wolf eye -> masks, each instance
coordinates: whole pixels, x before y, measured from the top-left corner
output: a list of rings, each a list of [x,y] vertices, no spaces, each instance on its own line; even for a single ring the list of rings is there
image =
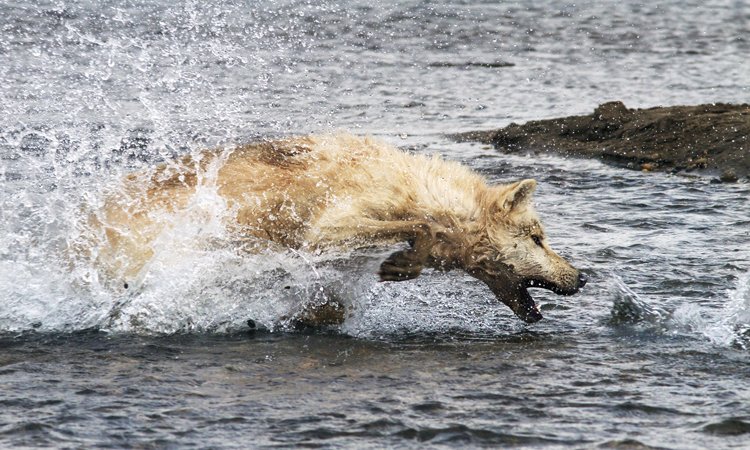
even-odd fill
[[[543,241],[542,237],[538,235],[532,235],[531,237],[533,241],[537,246],[542,247],[543,245],[542,241]]]

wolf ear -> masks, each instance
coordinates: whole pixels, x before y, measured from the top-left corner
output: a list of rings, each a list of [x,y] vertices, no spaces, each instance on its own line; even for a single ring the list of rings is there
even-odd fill
[[[515,183],[506,191],[503,206],[505,210],[510,211],[521,206],[527,205],[531,201],[532,195],[536,188],[537,182],[533,179],[526,179]]]
[[[489,217],[505,216],[512,210],[528,205],[531,201],[532,195],[538,183],[532,179],[525,179],[509,185],[494,186],[489,189],[486,194],[485,210]]]

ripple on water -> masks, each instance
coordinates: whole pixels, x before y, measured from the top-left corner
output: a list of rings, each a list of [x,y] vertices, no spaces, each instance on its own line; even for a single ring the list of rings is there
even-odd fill
[[[736,417],[732,417],[720,421],[707,424],[701,430],[705,433],[714,435],[729,436],[737,436],[746,434],[750,434],[750,421],[745,417],[740,418]]]
[[[666,447],[653,446],[645,444],[639,440],[633,439],[618,439],[616,440],[610,440],[597,444],[597,448],[609,449],[626,450],[662,450]]]
[[[461,424],[454,424],[438,427],[410,425],[401,420],[387,419],[380,419],[375,421],[358,424],[350,424],[345,428],[339,427],[319,426],[294,433],[296,442],[328,444],[334,443],[340,440],[345,443],[351,437],[368,438],[383,438],[394,443],[414,442],[425,443],[432,445],[448,444],[495,445],[563,445],[570,442],[550,437],[527,435],[485,428],[473,427]]]

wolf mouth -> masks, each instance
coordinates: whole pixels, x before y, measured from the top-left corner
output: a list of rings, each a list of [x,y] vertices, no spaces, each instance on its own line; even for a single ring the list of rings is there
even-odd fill
[[[545,280],[537,279],[524,279],[508,272],[490,274],[482,270],[475,270],[470,272],[475,277],[487,284],[495,297],[511,309],[517,317],[528,323],[534,323],[544,318],[538,306],[527,288],[540,288],[547,289],[559,295],[574,295],[586,282],[584,275],[580,275],[577,286],[571,287],[563,287]]]
[[[542,319],[543,317],[538,307],[528,291],[528,287],[547,289],[559,295],[569,296],[578,292],[586,283],[586,277],[580,273],[577,285],[569,288],[565,288],[553,283],[544,280],[536,279],[528,279],[522,284],[518,284],[516,304],[516,306],[511,306],[514,302],[506,302],[501,298],[514,312],[518,317],[528,323],[533,323]]]
[[[526,287],[540,288],[549,290],[555,293],[555,294],[567,296],[576,294],[579,291],[582,284],[585,284],[585,281],[579,282],[580,286],[576,286],[571,288],[563,288],[558,285],[544,280],[536,279],[530,279],[525,282]]]
[[[520,319],[528,323],[533,323],[537,322],[543,318],[539,308],[525,285],[519,283],[515,301],[505,302],[501,297],[500,300],[507,304]]]
[[[473,276],[486,284],[497,299],[501,301],[513,311],[517,317],[528,323],[533,323],[542,319],[543,317],[538,307],[528,291],[527,286],[530,282],[524,280],[508,271],[504,271],[492,274],[480,269],[476,269],[468,272]],[[533,285],[536,286],[536,280]]]

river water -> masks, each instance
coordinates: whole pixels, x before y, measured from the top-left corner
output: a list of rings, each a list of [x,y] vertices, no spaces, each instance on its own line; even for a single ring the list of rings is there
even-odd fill
[[[750,101],[750,5],[741,1],[669,1],[642,5],[621,2],[355,1],[344,2],[282,1],[264,2],[68,1],[2,2],[0,10],[0,447],[232,448],[297,446],[355,448],[413,447],[748,448],[750,438],[750,184],[713,184],[711,178],[634,173],[592,161],[520,154],[506,157],[479,145],[451,142],[444,133],[499,127],[513,122],[590,112],[601,102],[621,99],[628,107]],[[546,317],[532,326],[521,323],[481,285],[460,273],[428,273],[408,283],[378,283],[374,274],[382,254],[310,255],[290,252],[238,254],[217,228],[179,219],[143,283],[127,295],[107,290],[93,269],[65,252],[81,234],[82,218],[124,174],[182,154],[253,139],[342,129],[372,135],[415,152],[436,153],[467,163],[496,183],[531,177],[540,181],[535,202],[553,246],[589,275],[589,285],[573,298],[533,291]],[[323,332],[295,331],[282,319],[310,301],[331,292],[353,305],[353,315],[339,328]],[[212,194],[200,192],[204,212],[213,212]],[[248,318],[262,327],[251,331]]]

